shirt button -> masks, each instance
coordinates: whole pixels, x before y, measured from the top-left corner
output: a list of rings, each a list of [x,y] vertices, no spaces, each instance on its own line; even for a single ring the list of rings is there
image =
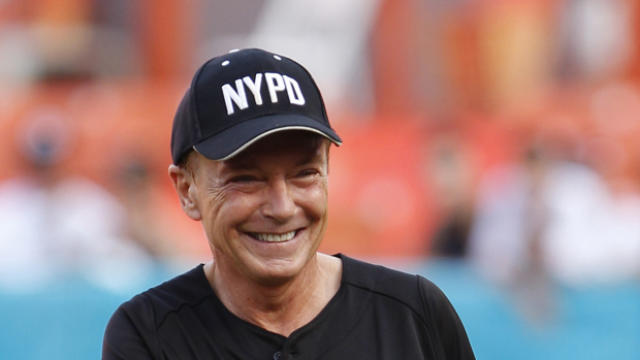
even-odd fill
[[[279,351],[273,354],[273,360],[280,360],[282,356],[282,353]]]

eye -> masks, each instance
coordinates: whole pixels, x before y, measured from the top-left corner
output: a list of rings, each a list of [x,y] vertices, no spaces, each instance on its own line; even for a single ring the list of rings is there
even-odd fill
[[[311,168],[307,168],[309,169],[305,169],[299,172],[297,176],[300,177],[308,177],[313,176],[319,174],[319,172],[317,169]]]

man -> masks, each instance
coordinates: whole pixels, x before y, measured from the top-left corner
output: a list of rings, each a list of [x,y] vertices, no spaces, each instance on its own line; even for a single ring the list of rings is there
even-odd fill
[[[342,255],[330,256],[316,252],[327,224],[328,168],[330,143],[340,145],[341,139],[329,125],[320,92],[308,72],[300,65],[286,57],[255,49],[234,52],[209,60],[197,71],[175,115],[171,145],[173,162],[168,170],[186,216],[202,222],[213,256],[211,261],[133,298],[118,309],[108,324],[103,345],[103,359],[474,359],[463,325],[442,292],[426,279],[361,262]]]

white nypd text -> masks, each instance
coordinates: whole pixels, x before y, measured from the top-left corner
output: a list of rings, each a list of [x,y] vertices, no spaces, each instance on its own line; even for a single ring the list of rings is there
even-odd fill
[[[305,104],[305,99],[297,81],[289,76],[271,72],[257,73],[253,78],[246,76],[240,79],[236,79],[233,86],[227,83],[222,86],[222,90],[228,115],[234,114],[236,105],[239,110],[247,109],[249,105],[246,93],[250,93],[254,99],[254,103],[258,106],[263,104],[261,89],[263,85],[263,78],[266,85],[271,103],[278,103],[279,99],[279,93],[286,91],[287,96],[290,103],[301,106]]]

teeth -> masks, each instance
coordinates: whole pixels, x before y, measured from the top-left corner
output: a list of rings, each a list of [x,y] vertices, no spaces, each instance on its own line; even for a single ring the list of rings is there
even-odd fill
[[[261,241],[270,242],[282,242],[290,240],[294,237],[296,232],[294,231],[293,231],[281,234],[265,233],[253,233],[252,235],[256,238]]]

